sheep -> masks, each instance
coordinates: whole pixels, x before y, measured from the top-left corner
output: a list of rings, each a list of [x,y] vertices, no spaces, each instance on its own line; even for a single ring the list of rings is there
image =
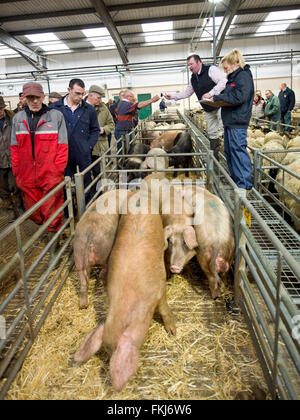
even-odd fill
[[[286,193],[284,195],[281,188],[276,185],[276,188],[279,194],[279,197],[290,211],[300,219],[300,203],[297,203],[296,200]],[[296,177],[286,172],[285,171],[284,178],[284,187],[289,191],[295,195],[295,196],[300,197],[300,180],[295,178]],[[300,175],[300,159],[296,159],[294,162],[286,166],[289,170],[298,175]],[[277,175],[276,180],[279,184],[283,185],[283,170],[280,170]],[[296,231],[300,232],[300,223],[293,221]]]
[[[269,141],[276,140],[277,140],[283,143],[282,137],[277,133],[273,131],[270,132],[265,135],[265,144],[269,142]]]
[[[266,151],[275,150],[284,150],[284,147],[281,141],[277,139],[273,139],[275,140],[270,140],[265,144],[264,145],[262,150]],[[286,155],[286,153],[268,153],[265,155],[279,163],[281,163],[282,162]],[[270,166],[270,162],[264,159],[263,162],[263,166]]]
[[[171,124],[170,128],[180,130],[184,130],[186,127],[186,125],[182,123],[179,123],[175,124]]]
[[[159,148],[153,148],[148,152],[146,158],[141,164],[140,169],[154,169],[155,167],[155,160],[156,162],[156,168],[157,170],[162,169],[167,169],[169,165],[169,160],[167,156],[167,154],[163,149]],[[143,178],[148,175],[150,174],[146,172],[145,173],[141,173],[141,177]],[[154,156],[156,155],[166,155],[164,156],[160,156],[155,159]],[[164,175],[164,172],[158,172],[158,174],[160,174]]]
[[[288,142],[287,147],[287,149],[293,149],[300,148],[300,136],[298,136]]]
[[[252,137],[258,138],[260,137],[264,137],[264,135],[262,131],[257,129],[256,129],[253,134]]]
[[[256,138],[252,137],[248,137],[247,140],[247,145],[254,148],[261,149],[264,145],[264,137],[260,137]]]
[[[180,130],[168,131],[165,132],[157,138],[152,141],[150,147],[151,149],[156,148],[162,148],[162,149],[167,151],[171,149],[174,146],[176,137],[183,132]]]
[[[281,163],[283,165],[287,166],[294,162],[295,160],[300,159],[300,152],[289,152],[291,153],[287,153],[286,156]]]

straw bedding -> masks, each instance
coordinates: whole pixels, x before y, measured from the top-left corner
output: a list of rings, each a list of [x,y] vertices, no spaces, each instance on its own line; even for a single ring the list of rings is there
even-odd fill
[[[106,319],[107,303],[104,284],[99,280],[99,268],[94,267],[91,274],[89,293],[89,306],[87,310],[78,310],[79,277],[76,272],[72,272],[53,307],[41,331],[8,393],[6,398],[23,400],[60,399],[145,399],[234,399],[238,392],[250,390],[254,385],[266,390],[266,386],[260,366],[253,349],[248,331],[241,315],[234,318],[226,311],[224,301],[230,290],[223,288],[221,300],[213,301],[210,297],[208,286],[203,280],[197,264],[192,262],[191,267],[183,276],[175,275],[168,279],[167,295],[169,304],[176,318],[177,333],[176,337],[167,336],[159,315],[155,315],[140,353],[137,372],[120,393],[115,392],[109,380],[109,356],[103,349],[84,364],[74,362],[73,356],[88,332]]]

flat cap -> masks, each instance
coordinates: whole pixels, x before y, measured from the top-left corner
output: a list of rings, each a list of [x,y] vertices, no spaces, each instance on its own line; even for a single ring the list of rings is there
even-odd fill
[[[35,96],[40,97],[44,95],[44,93],[42,85],[38,83],[32,82],[31,82],[23,85],[23,92],[25,97],[28,96]]]
[[[62,94],[61,96],[58,92],[50,92],[49,94],[49,98],[55,98],[60,99],[62,98]]]
[[[95,92],[103,96],[105,95],[105,93],[104,89],[97,85],[91,85],[89,89],[89,93]]]

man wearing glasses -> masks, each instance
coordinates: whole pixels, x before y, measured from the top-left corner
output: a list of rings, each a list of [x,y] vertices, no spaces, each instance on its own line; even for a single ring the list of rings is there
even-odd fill
[[[51,105],[51,108],[55,108],[63,113],[67,127],[69,150],[68,163],[65,172],[65,176],[73,176],[77,171],[77,165],[81,172],[91,164],[91,152],[99,138],[100,130],[97,115],[95,108],[83,100],[85,89],[85,83],[80,79],[72,79],[69,84],[68,90],[68,94],[59,101]],[[91,183],[91,175],[89,171],[84,177],[84,187]],[[86,193],[86,197],[87,203],[90,199],[90,193]]]

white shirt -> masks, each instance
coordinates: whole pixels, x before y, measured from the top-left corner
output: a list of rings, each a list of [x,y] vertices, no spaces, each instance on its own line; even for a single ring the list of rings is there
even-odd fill
[[[208,92],[211,96],[218,95],[224,90],[227,82],[227,78],[226,74],[222,72],[219,68],[213,65],[209,67],[208,75],[213,81],[216,85],[213,89]],[[194,90],[190,82],[186,90],[180,93],[173,94],[170,98],[175,100],[184,99],[190,97],[194,92]],[[199,74],[200,74],[202,69],[202,65],[198,73]]]
[[[64,105],[69,107],[72,111],[74,113],[76,109],[80,106],[81,106],[82,102],[81,100],[80,103],[76,106],[73,105],[73,107],[70,107],[67,100],[68,95],[66,95],[64,99]]]

